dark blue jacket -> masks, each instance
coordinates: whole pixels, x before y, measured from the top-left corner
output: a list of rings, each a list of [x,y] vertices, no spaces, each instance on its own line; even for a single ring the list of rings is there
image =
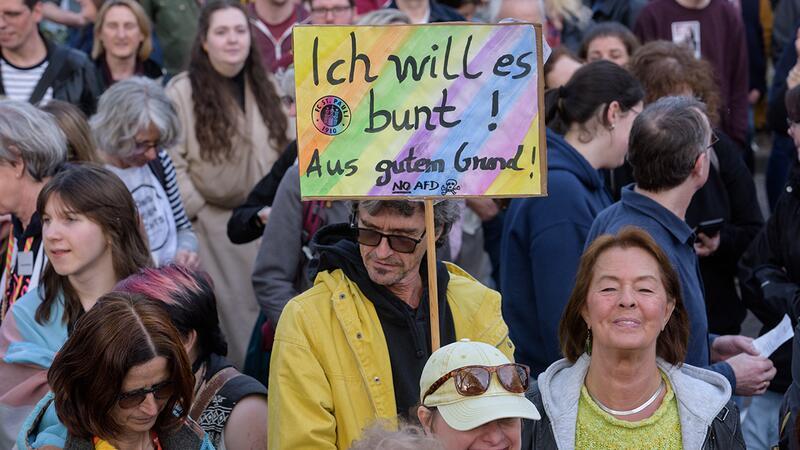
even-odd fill
[[[503,316],[510,329],[511,340],[517,345],[515,356],[517,361],[531,366],[533,374],[541,373],[552,363],[561,358],[558,334],[559,321],[572,289],[579,261],[588,232],[596,215],[612,203],[599,173],[561,136],[547,129],[548,197],[513,199],[506,213],[502,240],[500,273]]]

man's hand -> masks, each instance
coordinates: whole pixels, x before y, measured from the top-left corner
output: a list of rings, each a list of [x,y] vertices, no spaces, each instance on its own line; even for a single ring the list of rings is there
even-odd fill
[[[694,247],[696,252],[699,257],[705,257],[709,256],[715,252],[719,248],[720,240],[720,234],[718,233],[713,237],[709,237],[703,233],[698,233],[697,235],[698,241],[695,242]]]
[[[770,382],[774,377],[776,373],[776,369],[773,365],[772,361],[763,357],[742,353],[725,361],[732,367],[736,381],[735,395],[750,396],[762,394],[767,390]]]
[[[271,211],[271,207],[270,206],[266,206],[264,207],[258,211],[257,215],[263,227],[264,226],[265,226],[268,220]]]
[[[717,362],[726,360],[742,353],[754,356],[759,356],[759,353],[753,344],[753,339],[749,337],[740,335],[727,335],[718,337],[712,342],[711,351],[711,362]]]
[[[192,252],[187,250],[178,250],[175,256],[174,263],[179,265],[184,266],[190,269],[198,269],[200,261],[199,256],[196,252]]]

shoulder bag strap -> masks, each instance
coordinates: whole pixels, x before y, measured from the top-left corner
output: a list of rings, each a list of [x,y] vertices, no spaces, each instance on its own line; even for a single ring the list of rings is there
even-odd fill
[[[195,421],[198,422],[202,412],[206,409],[220,389],[229,381],[240,374],[234,367],[228,367],[216,373],[199,391],[191,407],[189,416]]]
[[[48,63],[48,67],[45,70],[34,89],[29,100],[29,102],[35,105],[43,98],[47,90],[52,84],[61,70],[67,58],[69,50],[60,46],[56,46],[53,50],[53,54]]]

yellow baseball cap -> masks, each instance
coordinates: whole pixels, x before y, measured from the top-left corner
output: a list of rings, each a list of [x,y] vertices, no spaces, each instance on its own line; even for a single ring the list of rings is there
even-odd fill
[[[496,374],[491,374],[488,389],[482,394],[474,396],[463,396],[456,389],[455,382],[452,377],[427,397],[423,398],[432,385],[451,371],[468,366],[499,366],[511,363],[507,357],[495,347],[484,343],[463,339],[439,349],[432,354],[424,367],[420,382],[420,401],[423,406],[437,408],[445,421],[451,428],[461,431],[469,430],[498,419],[519,417],[539,421],[540,415],[535,406],[521,393],[510,392],[502,386]]]

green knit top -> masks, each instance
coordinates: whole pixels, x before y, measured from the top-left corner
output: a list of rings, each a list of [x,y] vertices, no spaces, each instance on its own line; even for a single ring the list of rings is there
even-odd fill
[[[590,396],[585,386],[582,385],[577,414],[575,449],[640,449],[644,448],[653,449],[682,449],[682,440],[681,429],[676,398],[669,382],[662,372],[662,377],[665,382],[667,391],[659,408],[648,418],[634,422],[621,420],[603,411]]]

